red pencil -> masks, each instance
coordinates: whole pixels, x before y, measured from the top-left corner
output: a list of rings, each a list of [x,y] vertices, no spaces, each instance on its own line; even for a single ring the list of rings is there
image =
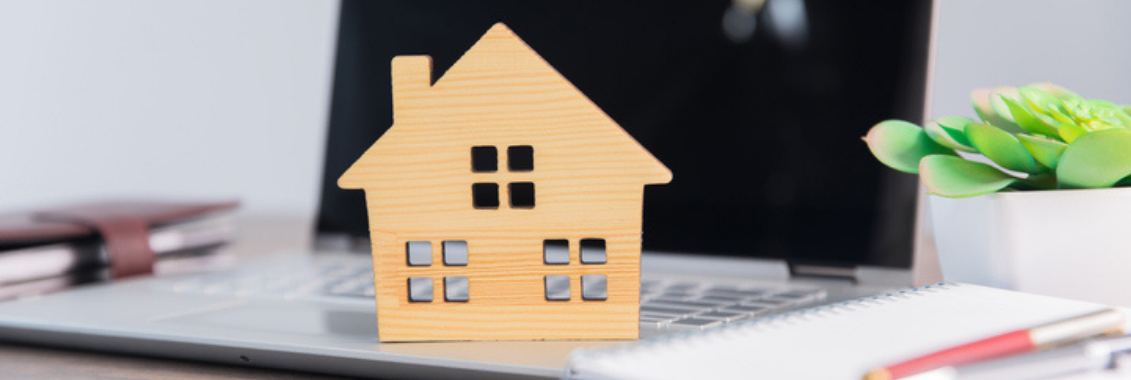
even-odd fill
[[[947,366],[952,366],[1031,351],[1103,335],[1123,335],[1125,322],[1123,313],[1113,309],[1109,309],[1023,330],[1014,331],[936,352],[869,372],[863,379],[868,380],[890,380],[903,378],[927,371]]]

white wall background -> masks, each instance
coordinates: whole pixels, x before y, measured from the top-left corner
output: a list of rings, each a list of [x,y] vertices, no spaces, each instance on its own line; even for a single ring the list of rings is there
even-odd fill
[[[975,117],[969,101],[969,93],[971,89],[1001,85],[1025,85],[1030,83],[1049,81],[1068,88],[1087,98],[1100,98],[1122,104],[1131,104],[1131,0],[940,0],[936,63],[932,98],[932,117],[963,115]]]
[[[337,0],[202,0],[160,1],[124,0],[58,0],[36,1],[0,0],[0,211],[102,197],[188,198],[193,199],[240,198],[248,212],[311,216],[316,208],[337,27]]]

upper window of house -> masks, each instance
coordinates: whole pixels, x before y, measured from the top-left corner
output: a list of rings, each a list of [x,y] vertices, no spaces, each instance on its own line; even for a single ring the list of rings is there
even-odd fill
[[[497,148],[493,146],[476,146],[471,149],[472,172],[494,172],[498,170],[498,155]]]
[[[533,149],[532,146],[525,145],[523,146],[512,146],[508,147],[507,155],[508,157],[508,167],[509,171],[532,171],[534,167]]]
[[[472,202],[474,207],[478,209],[500,209],[500,195],[501,182],[493,182],[506,179],[504,173],[499,173],[499,148],[492,146],[472,146],[471,151],[471,168],[474,173],[498,173],[485,176],[477,176],[477,180],[485,182],[477,182],[472,185]],[[506,205],[513,209],[533,209],[535,205],[535,183],[522,181],[524,182],[510,182],[507,186],[507,195],[510,200]],[[533,172],[534,166],[533,147],[529,145],[516,145],[507,147],[506,172]]]

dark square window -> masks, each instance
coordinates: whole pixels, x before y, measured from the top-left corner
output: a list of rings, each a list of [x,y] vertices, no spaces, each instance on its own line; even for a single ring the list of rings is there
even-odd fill
[[[472,172],[494,172],[498,170],[498,154],[497,149],[493,146],[476,146],[471,148]]]
[[[533,182],[516,182],[509,184],[510,204],[511,208],[535,208],[535,190]]]
[[[499,193],[498,184],[494,183],[476,183],[472,185],[473,204],[475,208],[488,209],[497,209],[499,206]]]
[[[508,159],[508,169],[511,171],[530,171],[534,170],[534,165],[533,150],[532,146],[510,146],[507,151]]]

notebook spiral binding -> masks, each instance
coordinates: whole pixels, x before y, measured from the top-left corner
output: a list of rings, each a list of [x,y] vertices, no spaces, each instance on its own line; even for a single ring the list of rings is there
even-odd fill
[[[570,372],[574,367],[573,362],[583,360],[589,357],[600,356],[644,348],[674,343],[694,337],[702,342],[709,342],[723,336],[732,337],[746,333],[763,331],[792,323],[808,321],[883,304],[897,300],[923,296],[962,285],[950,282],[940,282],[919,287],[906,289],[877,295],[778,314],[704,330],[679,332],[630,344],[594,349],[583,349],[576,352],[571,356],[566,367],[566,378],[573,378],[575,374]]]

